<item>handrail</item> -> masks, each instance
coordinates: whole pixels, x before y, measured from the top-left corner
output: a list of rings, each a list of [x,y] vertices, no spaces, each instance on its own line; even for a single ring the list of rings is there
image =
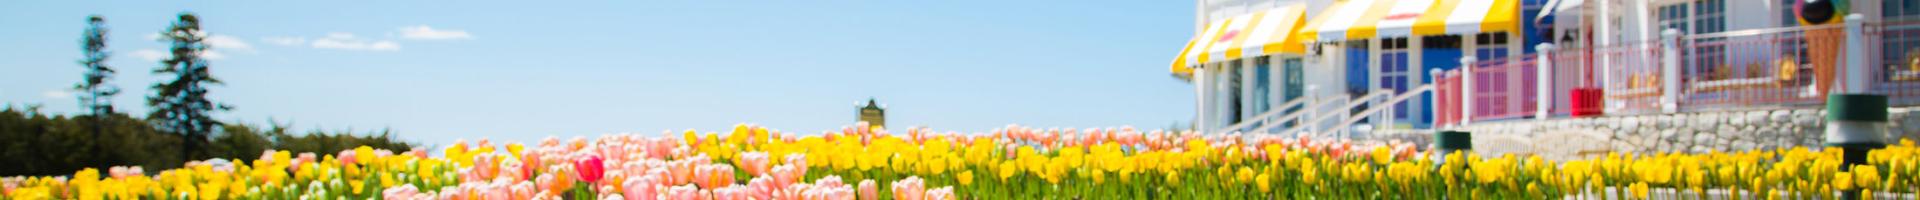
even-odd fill
[[[1376,91],[1369,93],[1358,98],[1352,98],[1352,101],[1345,105],[1335,112],[1336,113],[1348,110],[1367,102],[1363,100],[1376,98],[1379,96],[1393,94],[1387,90],[1376,90]],[[1300,123],[1303,124],[1308,124],[1320,122],[1328,119],[1335,115],[1321,115]],[[1295,126],[1297,127],[1290,128],[1280,133],[1293,133],[1306,126]]]
[[[1271,117],[1287,110],[1286,108],[1290,108],[1298,105],[1306,103],[1309,98],[1297,98],[1271,110],[1256,116],[1249,118],[1254,120],[1248,120],[1235,124],[1223,129],[1228,131],[1237,130],[1250,126],[1256,122],[1266,122]]]
[[[1386,106],[1377,106],[1371,107],[1356,114],[1341,123],[1334,126],[1336,128],[1349,126],[1383,109],[1391,107],[1391,105],[1399,103],[1418,96],[1422,93],[1430,92],[1436,88],[1432,83],[1414,88],[1404,93],[1398,95],[1381,104]],[[1340,130],[1338,129],[1329,129],[1332,130]]]
[[[1763,28],[1739,30],[1700,34],[1690,34],[1683,36],[1683,39],[1691,40],[1713,38],[1737,37],[1744,36],[1755,36],[1768,34],[1810,30],[1825,29],[1843,28],[1845,24],[1839,23],[1811,26],[1798,26],[1770,28]]]
[[[1294,112],[1289,114],[1285,116],[1280,117],[1277,119],[1288,119],[1297,118],[1303,115],[1311,112],[1304,112],[1313,109],[1318,108],[1317,104],[1313,105],[1309,105],[1304,108],[1302,112]],[[1255,128],[1253,132],[1261,132],[1259,130],[1269,130],[1273,128],[1278,124],[1275,123],[1269,123]],[[1340,99],[1345,98],[1345,96],[1340,96],[1336,95],[1331,97],[1324,98],[1320,101],[1315,102],[1335,102]]]

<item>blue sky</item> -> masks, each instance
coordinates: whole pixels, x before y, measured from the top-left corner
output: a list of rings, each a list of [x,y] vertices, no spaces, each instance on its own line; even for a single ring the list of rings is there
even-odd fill
[[[1191,35],[1194,5],[1192,1],[990,1],[631,1],[609,2],[445,1],[7,1],[0,4],[0,62],[0,101],[10,105],[43,104],[46,112],[69,113],[80,110],[66,89],[81,79],[79,40],[88,14],[104,14],[110,27],[111,66],[122,71],[113,82],[127,91],[114,99],[118,110],[144,114],[146,87],[159,80],[148,72],[159,65],[153,55],[166,46],[151,38],[184,10],[200,14],[205,30],[217,36],[211,70],[228,85],[213,88],[213,98],[237,107],[216,117],[232,122],[264,124],[270,119],[295,123],[298,129],[363,130],[390,128],[415,141],[441,145],[457,138],[529,141],[549,136],[567,137],[629,132],[656,134],[663,130],[721,130],[737,123],[755,123],[790,132],[816,133],[851,123],[854,103],[872,97],[889,106],[889,123],[894,126],[925,125],[941,130],[983,131],[1013,123],[1050,127],[1099,127],[1128,125],[1156,129],[1193,117],[1192,87],[1169,76],[1166,65]]]

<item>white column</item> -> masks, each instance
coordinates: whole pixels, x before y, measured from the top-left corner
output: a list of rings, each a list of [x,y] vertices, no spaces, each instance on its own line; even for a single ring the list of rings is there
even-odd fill
[[[1663,77],[1662,81],[1663,87],[1661,94],[1660,102],[1663,112],[1668,113],[1676,113],[1678,110],[1678,104],[1680,96],[1680,63],[1678,43],[1680,38],[1680,31],[1676,29],[1666,29],[1663,33],[1662,45],[1663,53],[1662,73]]]
[[[1471,121],[1474,111],[1475,104],[1474,71],[1471,63],[1475,62],[1476,58],[1471,56],[1461,57],[1462,83],[1461,104],[1462,114],[1460,122],[1463,126]]]
[[[1866,61],[1866,47],[1864,44],[1863,24],[1865,16],[1859,14],[1851,14],[1846,16],[1845,21],[1845,51],[1846,56],[1845,61],[1847,65],[1835,65],[1846,67],[1846,83],[1845,88],[1846,93],[1859,94],[1869,93],[1870,89],[1868,81],[1872,78],[1867,75],[1870,67]]]
[[[1209,111],[1211,105],[1208,101],[1210,80],[1206,77],[1210,74],[1206,72],[1207,68],[1202,67],[1198,67],[1192,70],[1193,83],[1195,88],[1196,108],[1195,121],[1191,123],[1192,129],[1198,132],[1205,133],[1209,130],[1211,120],[1209,116],[1212,112]]]
[[[1555,103],[1552,98],[1552,82],[1556,78],[1552,77],[1554,66],[1551,60],[1551,51],[1555,45],[1551,43],[1543,43],[1536,46],[1536,62],[1539,62],[1536,66],[1536,100],[1537,104],[1535,116],[1536,120],[1544,120],[1548,118],[1550,113],[1549,109]]]
[[[1215,124],[1216,128],[1223,128],[1234,123],[1231,119],[1231,115],[1230,105],[1236,100],[1232,98],[1230,87],[1231,82],[1229,76],[1233,75],[1231,70],[1234,70],[1233,66],[1223,63],[1215,65],[1219,74],[1216,77],[1214,92],[1216,99],[1213,103],[1216,103],[1215,110],[1217,113],[1214,115],[1216,120]],[[1225,133],[1226,130],[1215,129],[1216,133]]]

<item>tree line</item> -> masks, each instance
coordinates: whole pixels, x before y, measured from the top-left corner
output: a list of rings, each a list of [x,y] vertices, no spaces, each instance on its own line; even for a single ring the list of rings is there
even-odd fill
[[[42,175],[65,174],[87,167],[100,168],[119,165],[142,166],[151,169],[176,168],[186,161],[214,158],[254,159],[266,148],[299,152],[335,152],[364,145],[379,148],[401,150],[410,149],[415,145],[395,139],[389,130],[359,134],[350,130],[337,132],[314,131],[298,134],[288,130],[289,124],[272,124],[265,127],[222,122],[212,115],[230,110],[234,107],[206,98],[211,87],[224,84],[210,72],[210,62],[202,56],[212,47],[206,43],[207,33],[201,30],[199,17],[191,13],[181,13],[173,24],[160,32],[162,41],[170,45],[168,57],[158,62],[160,66],[151,71],[157,77],[165,79],[151,85],[145,103],[151,109],[142,118],[116,111],[111,97],[121,92],[111,81],[117,71],[105,62],[112,56],[107,50],[107,29],[104,17],[96,15],[88,17],[81,41],[82,59],[77,62],[85,69],[82,80],[73,87],[83,112],[72,116],[49,115],[38,111],[38,107],[17,108],[10,106],[0,110],[0,164],[0,175]]]

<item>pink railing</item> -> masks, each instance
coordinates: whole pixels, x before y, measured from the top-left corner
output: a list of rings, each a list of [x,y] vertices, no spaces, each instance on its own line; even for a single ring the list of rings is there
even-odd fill
[[[1459,106],[1462,102],[1462,77],[1459,70],[1452,70],[1443,73],[1435,82],[1437,86],[1435,93],[1437,107],[1435,111],[1435,125],[1446,125],[1457,124],[1462,121],[1463,108]]]
[[[1472,65],[1473,69],[1469,70],[1472,74],[1472,120],[1493,120],[1519,118],[1533,115],[1537,108],[1537,83],[1538,79],[1535,56],[1520,56],[1512,58],[1499,59],[1476,63]]]
[[[1448,125],[1477,121],[1521,118],[1535,115],[1539,103],[1550,103],[1549,113],[1565,117],[1571,109],[1571,91],[1577,87],[1601,87],[1604,91],[1604,105],[1607,115],[1626,115],[1662,113],[1664,103],[1660,99],[1669,92],[1675,92],[1675,108],[1683,112],[1727,110],[1819,107],[1825,103],[1826,91],[1844,91],[1849,87],[1866,87],[1869,93],[1888,95],[1894,107],[1920,105],[1920,21],[1866,22],[1860,32],[1863,48],[1854,52],[1846,47],[1846,34],[1844,25],[1763,29],[1692,35],[1621,44],[1596,48],[1570,47],[1551,51],[1548,58],[1552,67],[1546,79],[1539,78],[1537,55],[1527,55],[1477,62],[1465,68],[1447,71],[1436,77],[1436,119],[1439,124]],[[1867,81],[1861,86],[1848,85],[1847,72],[1847,55],[1865,55]],[[1664,68],[1670,60],[1675,62],[1678,81],[1669,85]],[[1548,81],[1550,102],[1538,102],[1539,81]],[[1668,53],[1669,44],[1676,59],[1665,59]],[[1670,86],[1679,88],[1668,92]]]
[[[1863,33],[1867,51],[1868,74],[1873,77],[1870,82],[1870,92],[1889,96],[1892,105],[1920,105],[1920,20],[1908,20],[1906,21],[1873,22],[1865,23]]]
[[[1658,39],[1592,49],[1592,55],[1601,56],[1593,61],[1603,63],[1604,69],[1595,69],[1601,72],[1601,84],[1605,94],[1602,106],[1606,108],[1608,114],[1631,114],[1652,113],[1661,111],[1659,99],[1663,94],[1662,81],[1663,73],[1660,67],[1665,61],[1659,58],[1663,54]]]
[[[1726,110],[1789,107],[1802,107],[1822,104],[1825,98],[1818,86],[1824,81],[1818,79],[1828,70],[1835,69],[1836,61],[1844,60],[1842,28],[1837,26],[1802,29],[1796,28],[1688,36],[1680,40],[1679,50],[1682,75],[1680,106],[1688,110]]]

